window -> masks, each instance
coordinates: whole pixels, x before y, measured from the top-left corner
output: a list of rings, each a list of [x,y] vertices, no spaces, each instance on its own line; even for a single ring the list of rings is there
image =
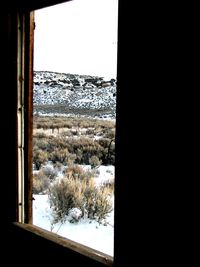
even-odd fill
[[[115,128],[116,84],[116,42],[117,26],[115,0],[110,0],[110,5],[103,1],[76,1],[36,11],[35,16],[36,27],[35,32],[34,61],[34,92],[33,97],[34,101],[33,132],[33,191],[34,195],[33,210],[33,224],[34,224],[113,256],[114,230],[114,166],[115,156],[114,152]],[[104,18],[102,23],[102,13]]]
[[[20,38],[19,40],[21,49],[18,54],[19,56],[19,64],[20,66],[18,75],[28,77],[28,82],[27,79],[22,79],[18,87],[19,89],[18,116],[19,148],[19,152],[18,156],[19,160],[19,178],[20,176],[19,185],[19,221],[23,223],[32,223],[32,201],[36,201],[32,199],[32,162],[31,158],[33,145],[31,136],[32,136],[32,124],[34,128],[34,123],[32,123],[32,113],[34,112],[34,108],[32,107],[33,91],[33,84],[29,81],[33,80],[32,72],[33,68],[33,62],[31,59],[32,55],[31,52],[34,39],[32,34],[33,28],[33,13],[31,13],[31,17],[27,18],[26,16],[19,18]],[[108,152],[107,156],[110,157],[109,153],[111,152],[114,147],[114,142],[112,138],[107,147]],[[97,164],[97,158],[93,158],[93,162],[92,159],[90,159],[93,165]],[[26,23],[25,24],[26,20],[32,22],[30,23]],[[23,88],[29,88],[28,92]],[[29,158],[27,162],[23,159]],[[29,55],[28,60],[26,55]],[[57,130],[52,128],[52,131]],[[51,172],[49,175],[53,175]],[[112,82],[115,83],[114,79]],[[33,140],[34,143],[34,137]]]

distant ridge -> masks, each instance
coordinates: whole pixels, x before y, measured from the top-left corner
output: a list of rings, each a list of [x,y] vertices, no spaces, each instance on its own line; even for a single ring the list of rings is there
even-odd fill
[[[89,116],[103,118],[115,118],[116,100],[116,79],[105,80],[101,77],[89,75],[84,75],[46,71],[34,71],[34,84],[33,93],[34,114],[40,115],[57,116],[68,116],[72,115],[81,116]]]

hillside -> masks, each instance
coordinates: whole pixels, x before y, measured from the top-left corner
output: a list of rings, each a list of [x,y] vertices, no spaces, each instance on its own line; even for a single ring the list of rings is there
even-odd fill
[[[116,106],[116,80],[112,79],[108,81],[101,77],[86,75],[70,74],[42,71],[35,71],[34,74],[33,101],[34,109],[34,113],[40,115],[57,116],[55,115],[63,116],[79,115],[103,118],[115,118]]]

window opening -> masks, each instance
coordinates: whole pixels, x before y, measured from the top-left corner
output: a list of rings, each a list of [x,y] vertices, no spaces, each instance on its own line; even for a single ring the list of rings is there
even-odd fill
[[[33,97],[33,205],[33,224],[113,256],[114,234],[114,191],[115,161],[115,123],[116,101],[117,39],[117,16],[118,0],[88,0],[82,1],[76,0],[67,3],[54,6],[35,11],[34,72]]]

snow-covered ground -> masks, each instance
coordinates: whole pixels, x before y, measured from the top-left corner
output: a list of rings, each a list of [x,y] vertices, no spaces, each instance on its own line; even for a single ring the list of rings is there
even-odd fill
[[[58,223],[52,226],[52,218],[51,211],[48,200],[48,195],[34,195],[33,210],[33,224],[67,238],[100,251],[109,255],[113,256],[114,236],[114,196],[113,199],[113,209],[107,218],[106,224],[100,224],[96,221],[86,218],[82,218],[79,222],[73,223],[66,221],[64,224]],[[104,180],[110,180],[114,179],[114,166],[99,166],[99,175],[96,179],[97,184],[101,184]],[[89,166],[85,166],[85,168],[90,168]]]

